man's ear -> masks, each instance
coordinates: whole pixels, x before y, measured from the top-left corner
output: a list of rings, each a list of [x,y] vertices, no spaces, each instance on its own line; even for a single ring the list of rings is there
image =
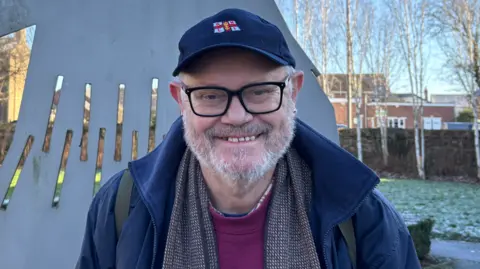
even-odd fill
[[[184,105],[182,97],[182,91],[181,86],[177,83],[173,82],[169,82],[169,87],[171,95],[175,101],[176,101],[179,106],[181,113],[182,115],[184,110]]]
[[[292,98],[295,103],[299,92],[303,86],[304,80],[304,75],[303,71],[296,71],[294,75],[293,73],[291,80],[292,86]]]

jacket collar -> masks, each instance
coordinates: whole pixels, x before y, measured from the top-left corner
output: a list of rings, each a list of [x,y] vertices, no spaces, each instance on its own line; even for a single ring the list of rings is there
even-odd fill
[[[333,225],[342,221],[351,215],[371,190],[378,184],[379,180],[375,173],[349,153],[314,130],[297,118],[295,136],[292,145],[311,168],[313,184],[312,205],[325,222]],[[162,223],[166,211],[171,211],[167,208],[170,204],[174,194],[173,190],[179,164],[186,148],[186,144],[183,138],[183,124],[180,116],[172,125],[163,142],[154,150],[144,157],[129,163],[129,167],[140,195],[156,223]]]

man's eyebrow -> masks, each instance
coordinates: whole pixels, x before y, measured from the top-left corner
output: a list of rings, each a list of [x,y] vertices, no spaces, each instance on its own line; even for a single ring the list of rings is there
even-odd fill
[[[257,83],[272,82],[278,82],[286,80],[289,75],[290,77],[293,73],[288,72],[284,72],[283,71],[281,75],[273,74],[271,73],[273,72],[267,72],[268,75],[266,77],[259,79],[255,79],[246,83],[239,87],[244,87],[253,84]],[[206,87],[213,86],[211,87],[216,87],[229,88],[225,86],[214,82],[206,82],[201,80],[197,81],[196,85],[190,85],[185,82],[179,77],[177,77],[179,76],[175,77],[173,81],[180,84],[183,87],[187,88]]]

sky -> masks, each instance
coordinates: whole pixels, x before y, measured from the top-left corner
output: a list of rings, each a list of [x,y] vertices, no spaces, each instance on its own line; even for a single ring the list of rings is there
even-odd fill
[[[447,82],[443,75],[442,67],[445,59],[442,52],[439,48],[436,42],[433,40],[428,43],[430,56],[428,59],[428,64],[426,72],[426,81],[425,85],[431,95],[433,93],[440,94],[454,94],[463,93],[458,86]],[[275,0],[291,32],[294,26],[293,0]],[[405,67],[405,72],[400,79],[393,87],[392,91],[398,93],[408,93],[410,92],[408,76]],[[298,42],[301,47],[303,42]],[[377,2],[380,0],[371,0]]]
[[[426,74],[427,78],[426,86],[428,89],[429,93],[445,94],[454,93],[462,93],[462,91],[458,90],[458,86],[445,81],[445,79],[442,75],[442,66],[444,61],[444,57],[435,41],[431,41],[428,45],[430,49],[430,56],[428,60],[429,61]],[[293,5],[293,0],[275,0],[287,24],[292,32],[294,26]],[[399,82],[394,85],[393,92],[410,92],[407,74],[405,72]],[[33,26],[28,28],[27,34],[33,37],[35,32],[35,26]],[[34,38],[27,38],[31,47],[33,39]],[[302,46],[302,42],[298,42],[301,46]],[[379,0],[372,0],[375,1]]]

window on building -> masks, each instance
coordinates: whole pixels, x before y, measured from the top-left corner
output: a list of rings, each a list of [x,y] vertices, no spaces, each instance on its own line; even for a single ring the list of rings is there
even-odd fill
[[[387,124],[388,124],[387,127],[390,128],[396,128],[405,129],[406,122],[406,118],[404,117],[388,117]]]
[[[423,119],[424,129],[429,130],[438,130],[442,129],[442,118],[440,117],[423,117]]]

